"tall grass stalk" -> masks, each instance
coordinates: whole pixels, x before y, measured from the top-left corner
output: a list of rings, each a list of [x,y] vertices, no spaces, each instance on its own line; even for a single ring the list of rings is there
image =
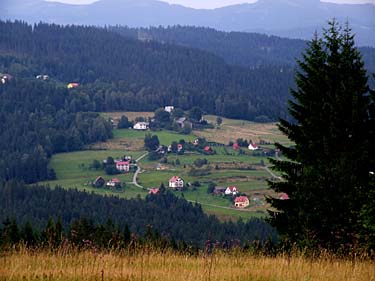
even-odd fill
[[[109,251],[62,249],[54,251],[42,250],[31,250],[21,247],[0,254],[0,280],[14,281],[23,280],[34,280],[89,281],[93,280],[170,281],[231,280],[245,281],[250,280],[262,281],[271,280],[279,281],[288,280],[307,280],[330,281],[334,280],[375,281],[375,261],[358,257],[355,262],[351,260],[322,255],[318,258],[308,258],[301,254],[281,254],[274,257],[244,253],[238,250],[226,251],[216,250],[209,254],[203,252],[197,255],[179,253],[169,250],[140,249],[118,251],[114,250]]]

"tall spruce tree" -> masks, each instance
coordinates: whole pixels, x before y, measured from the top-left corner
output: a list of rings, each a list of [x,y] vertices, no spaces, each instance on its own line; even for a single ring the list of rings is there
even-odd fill
[[[286,192],[289,197],[288,201],[275,198],[268,199],[272,206],[270,221],[279,231],[282,238],[303,247],[314,249],[321,247],[332,250],[351,249],[365,244],[363,238],[373,234],[370,227],[364,230],[361,216],[365,213],[362,208],[375,203],[369,202],[368,193],[374,187],[370,180],[371,162],[375,156],[370,147],[370,129],[373,125],[369,114],[371,99],[369,94],[368,79],[360,53],[355,47],[354,38],[347,24],[343,30],[334,19],[320,39],[316,36],[309,44],[299,64],[299,69],[296,75],[296,89],[291,91],[293,98],[289,104],[289,111],[295,122],[291,123],[280,119],[279,128],[295,145],[291,147],[276,144],[288,160],[282,161],[272,160],[275,169],[282,172],[282,181],[270,182],[270,187],[277,192]]]

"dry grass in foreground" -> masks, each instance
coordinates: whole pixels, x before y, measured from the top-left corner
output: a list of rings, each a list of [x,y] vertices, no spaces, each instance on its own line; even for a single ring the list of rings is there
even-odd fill
[[[13,253],[4,254],[0,255],[0,280],[110,280],[149,280],[172,281],[229,280],[257,280],[261,281],[270,280],[278,281],[287,280],[320,280],[324,281],[337,280],[370,281],[375,279],[375,262],[360,260],[352,261],[323,258],[312,260],[299,256],[292,257],[280,256],[273,258],[233,252],[231,254],[219,252],[209,256],[203,255],[196,257],[171,252],[163,253],[151,251],[132,255],[125,253],[121,254],[117,253],[88,251],[64,253],[53,253],[45,251],[33,251],[21,250]]]

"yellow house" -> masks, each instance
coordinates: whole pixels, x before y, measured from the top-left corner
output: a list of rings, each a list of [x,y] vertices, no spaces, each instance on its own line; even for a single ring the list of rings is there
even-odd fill
[[[79,87],[79,83],[69,83],[67,86],[68,89],[76,88]]]

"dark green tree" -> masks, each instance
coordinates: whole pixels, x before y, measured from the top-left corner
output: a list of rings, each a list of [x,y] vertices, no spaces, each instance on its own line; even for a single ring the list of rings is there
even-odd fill
[[[146,134],[144,140],[144,145],[147,150],[152,151],[156,150],[159,146],[160,143],[157,135]]]
[[[268,198],[274,209],[270,213],[270,222],[276,227],[283,238],[304,247],[315,249],[319,246],[335,251],[343,248],[347,249],[360,246],[360,237],[363,227],[360,222],[360,212],[369,200],[367,195],[371,188],[369,178],[370,162],[375,156],[370,150],[369,130],[371,126],[369,116],[370,99],[368,81],[361,56],[354,43],[354,38],[348,26],[343,31],[336,21],[332,21],[321,39],[316,37],[309,43],[302,60],[298,62],[300,68],[296,75],[296,89],[291,91],[294,98],[289,104],[289,112],[296,122],[292,123],[280,119],[279,129],[296,145],[290,148],[279,144],[276,145],[289,160],[285,161],[271,160],[276,170],[282,171],[282,181],[270,182],[271,188],[277,192],[286,192],[289,196],[289,200]]]
[[[165,124],[170,122],[170,113],[161,108],[155,111],[155,113],[154,117],[156,122],[161,122],[159,123]]]
[[[201,109],[202,108],[200,108],[196,106],[194,106],[188,113],[189,118],[195,122],[199,122],[202,118],[203,113]]]
[[[117,126],[118,129],[128,129],[129,127],[133,127],[133,123],[128,120],[128,116],[127,118],[125,115],[122,115]]]

